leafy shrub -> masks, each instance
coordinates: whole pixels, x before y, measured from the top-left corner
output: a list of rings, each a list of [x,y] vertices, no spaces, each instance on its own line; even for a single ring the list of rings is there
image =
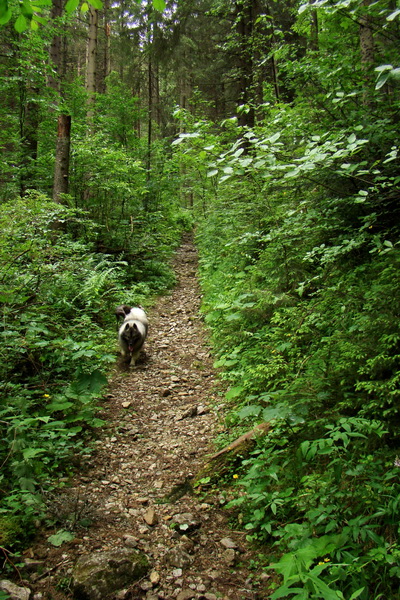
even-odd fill
[[[111,332],[112,312],[123,280],[122,266],[94,253],[88,244],[84,244],[62,230],[66,227],[89,227],[90,223],[77,213],[51,203],[40,195],[32,194],[29,198],[0,206],[1,323],[0,338],[0,371],[2,384],[0,390],[0,426],[1,432],[0,459],[2,463],[2,489],[6,496],[0,510],[5,514],[13,513],[20,518],[37,510],[40,504],[37,494],[39,488],[49,484],[52,473],[68,470],[71,451],[78,453],[84,446],[82,438],[77,435],[102,423],[96,416],[96,402],[106,382],[104,373],[114,356],[109,350],[115,334]]]
[[[273,593],[272,598],[366,598],[398,597],[398,497],[399,305],[400,292],[397,209],[392,200],[398,195],[397,150],[393,145],[393,124],[374,146],[381,117],[371,116],[367,126],[342,114],[333,127],[321,127],[322,111],[308,105],[306,120],[303,104],[267,106],[266,123],[230,136],[225,131],[219,137],[196,122],[175,146],[186,166],[196,162],[197,184],[194,205],[200,220],[197,232],[205,320],[210,329],[217,365],[230,388],[225,396],[231,407],[226,426],[240,428],[264,421],[271,423],[270,432],[258,440],[256,450],[244,460],[237,497],[230,505],[249,532],[250,539],[276,551],[275,571],[283,577],[283,584]]]

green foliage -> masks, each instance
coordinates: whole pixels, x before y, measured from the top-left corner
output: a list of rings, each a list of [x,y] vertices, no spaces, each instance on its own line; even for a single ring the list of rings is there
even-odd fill
[[[96,401],[107,381],[103,373],[114,357],[110,352],[110,328],[106,326],[112,319],[112,308],[117,300],[116,295],[122,276],[121,266],[94,254],[89,247],[63,231],[66,226],[77,232],[81,226],[89,230],[91,224],[79,214],[49,202],[39,195],[33,194],[25,199],[1,206],[0,277],[1,320],[0,343],[1,368],[0,407],[2,486],[5,497],[0,510],[5,515],[14,514],[17,520],[33,514],[39,509],[38,488],[49,485],[52,473],[68,470],[71,451],[78,454],[84,446],[78,435],[102,423],[96,416]]]
[[[13,2],[8,3],[8,0],[0,0],[0,26],[8,23],[12,17],[13,9],[18,15],[14,23],[14,27],[17,32],[21,33],[28,29],[37,30],[39,25],[48,25],[48,17],[43,15],[43,7],[47,7],[51,6],[51,0],[25,0],[19,4],[18,8],[15,7]],[[68,0],[64,8],[66,13],[69,14],[75,11],[80,7],[80,11],[83,15],[88,11],[89,5],[97,10],[101,10],[103,7],[101,0],[86,0],[82,2],[79,0]],[[154,9],[161,12],[165,10],[166,5],[165,0],[153,0],[152,4]],[[134,1],[141,2],[139,0]]]
[[[61,530],[56,533],[48,537],[48,540],[53,546],[58,547],[62,545],[63,543],[68,542],[74,539],[74,535],[68,531],[64,530]]]
[[[279,554],[272,567],[282,578],[282,585],[272,593],[272,598],[315,599],[398,598],[399,445],[398,441],[400,268],[398,195],[399,191],[397,129],[398,92],[390,101],[384,86],[392,81],[388,75],[375,90],[356,52],[345,50],[337,36],[350,47],[358,33],[350,15],[357,15],[361,3],[319,3],[306,7],[327,6],[320,14],[319,53],[308,53],[291,61],[282,49],[279,72],[284,84],[295,93],[291,104],[267,102],[257,109],[259,118],[255,127],[239,127],[236,117],[222,123],[219,131],[205,121],[185,121],[186,128],[174,145],[194,194],[193,205],[200,222],[197,231],[205,320],[210,329],[218,369],[230,387],[225,397],[232,410],[226,421],[229,429],[269,422],[269,432],[257,440],[257,448],[243,461],[237,496],[229,505],[248,531],[249,539]],[[305,21],[302,11],[295,28],[308,36],[310,20]],[[389,42],[384,49],[388,65],[393,65],[394,47]],[[387,67],[376,73],[392,73]]]

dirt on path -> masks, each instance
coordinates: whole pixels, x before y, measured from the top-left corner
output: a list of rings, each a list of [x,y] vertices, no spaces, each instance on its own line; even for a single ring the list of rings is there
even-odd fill
[[[72,597],[69,585],[71,570],[78,557],[92,553],[126,547],[137,548],[148,556],[151,566],[149,574],[131,588],[118,593],[118,599],[176,600],[250,600],[267,597],[264,587],[267,578],[250,567],[255,557],[246,545],[244,532],[230,530],[224,495],[218,491],[206,494],[191,491],[190,481],[214,451],[213,441],[221,427],[220,417],[215,407],[223,401],[213,369],[205,331],[199,314],[200,294],[196,278],[197,256],[191,240],[186,238],[173,261],[178,283],[171,293],[161,298],[149,313],[150,328],[145,358],[127,372],[118,370],[112,379],[101,416],[107,423],[94,451],[81,467],[71,486],[59,492],[49,503],[60,528],[71,519],[90,526],[76,528],[77,538],[56,548],[44,542],[30,550],[31,561],[43,562],[41,573],[27,582],[36,600],[45,599],[59,600]]]

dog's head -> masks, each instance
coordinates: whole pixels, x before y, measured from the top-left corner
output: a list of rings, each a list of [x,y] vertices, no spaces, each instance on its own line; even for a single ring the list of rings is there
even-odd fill
[[[137,324],[135,322],[131,323],[132,322],[127,322],[124,327],[122,335],[123,339],[127,345],[130,352],[134,352],[138,344],[138,343],[142,341],[142,335],[138,328]]]

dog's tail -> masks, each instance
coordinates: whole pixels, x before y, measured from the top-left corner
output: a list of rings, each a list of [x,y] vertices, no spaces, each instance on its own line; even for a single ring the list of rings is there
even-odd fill
[[[126,315],[131,311],[131,307],[127,305],[120,305],[115,309],[115,313],[117,321],[118,322],[125,319]]]

